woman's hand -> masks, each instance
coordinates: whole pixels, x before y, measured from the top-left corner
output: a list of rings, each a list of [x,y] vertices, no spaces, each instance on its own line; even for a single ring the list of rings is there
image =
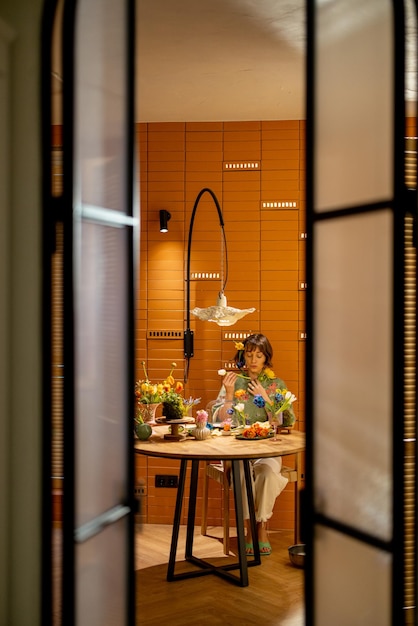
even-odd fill
[[[224,377],[222,382],[225,388],[226,392],[226,398],[230,400],[234,398],[235,383],[237,379],[237,374],[233,372],[228,372]]]
[[[248,392],[254,396],[259,395],[263,398],[266,403],[270,403],[270,399],[266,391],[259,381],[257,380],[251,380],[248,384]]]

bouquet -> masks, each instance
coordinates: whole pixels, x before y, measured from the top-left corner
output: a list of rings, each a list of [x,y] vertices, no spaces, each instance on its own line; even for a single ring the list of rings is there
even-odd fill
[[[135,394],[137,405],[137,416],[136,421],[143,420],[144,409],[152,404],[155,410],[157,404],[163,403],[166,417],[176,418],[180,418],[187,414],[191,407],[200,402],[200,398],[196,399],[190,398],[186,400],[182,395],[184,388],[182,381],[176,381],[173,375],[174,368],[178,365],[174,362],[171,365],[171,369],[167,377],[163,381],[156,383],[152,383],[149,379],[144,361],[141,362],[144,373],[144,378],[136,382],[135,387]]]
[[[262,408],[266,406],[266,408],[271,414],[272,421],[279,421],[281,425],[289,427],[293,425],[295,421],[295,416],[291,410],[292,405],[297,399],[293,393],[286,389],[281,389],[277,388],[271,403],[266,403],[264,399],[261,395],[256,395],[253,401],[257,406]],[[281,423],[279,413],[283,413]]]

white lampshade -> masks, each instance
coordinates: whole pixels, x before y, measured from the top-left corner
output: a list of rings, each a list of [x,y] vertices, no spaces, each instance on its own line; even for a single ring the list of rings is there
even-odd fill
[[[193,315],[204,321],[214,322],[220,326],[229,326],[235,324],[240,319],[246,315],[255,311],[255,308],[243,309],[243,310],[227,306],[227,298],[221,291],[218,296],[217,303],[216,305],[205,308],[194,308],[191,312]]]

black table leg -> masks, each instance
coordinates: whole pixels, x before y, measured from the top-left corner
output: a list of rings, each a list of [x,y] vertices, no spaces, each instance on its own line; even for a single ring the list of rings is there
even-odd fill
[[[192,460],[191,480],[190,484],[189,497],[187,532],[185,554],[186,559],[192,556],[193,546],[195,519],[198,480],[199,460]]]
[[[170,555],[167,574],[167,581],[171,581],[175,579],[174,573],[176,556],[181,515],[184,492],[185,481],[187,465],[187,459],[181,459],[177,496],[176,501],[171,544]]]
[[[241,586],[248,586],[248,576],[247,561],[245,545],[244,520],[243,515],[242,498],[239,461],[232,460],[231,469],[235,506],[237,531],[238,549],[239,565],[241,582]],[[244,472],[245,470],[245,461],[244,463]]]
[[[252,486],[251,471],[250,462],[248,459],[243,461],[245,481],[248,505],[249,515],[251,534],[253,542],[254,554],[254,560],[249,562],[249,565],[257,565],[261,564],[261,557],[259,547],[254,504],[254,496]]]
[[[240,461],[232,460],[232,476],[235,504],[238,541],[238,563],[228,563],[222,566],[216,566],[205,560],[196,557],[192,555],[196,507],[199,461],[192,459],[192,468],[190,486],[185,557],[187,561],[199,567],[201,569],[178,573],[174,573],[185,481],[187,464],[187,460],[182,458],[181,462],[179,480],[174,519],[170,555],[167,574],[167,581],[171,581],[197,577],[212,573],[243,587],[248,586],[248,566],[260,565],[261,561],[257,541],[254,542],[254,559],[248,560],[245,550],[245,540],[240,471]],[[252,533],[256,537],[256,526],[253,495],[249,461],[244,459],[244,473]],[[241,570],[239,576],[229,572],[235,569]]]

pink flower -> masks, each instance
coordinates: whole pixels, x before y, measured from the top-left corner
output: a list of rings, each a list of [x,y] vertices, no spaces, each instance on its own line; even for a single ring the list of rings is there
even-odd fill
[[[203,410],[198,410],[196,413],[195,419],[195,423],[199,426],[205,426],[207,423],[208,418],[208,414],[207,411]]]

